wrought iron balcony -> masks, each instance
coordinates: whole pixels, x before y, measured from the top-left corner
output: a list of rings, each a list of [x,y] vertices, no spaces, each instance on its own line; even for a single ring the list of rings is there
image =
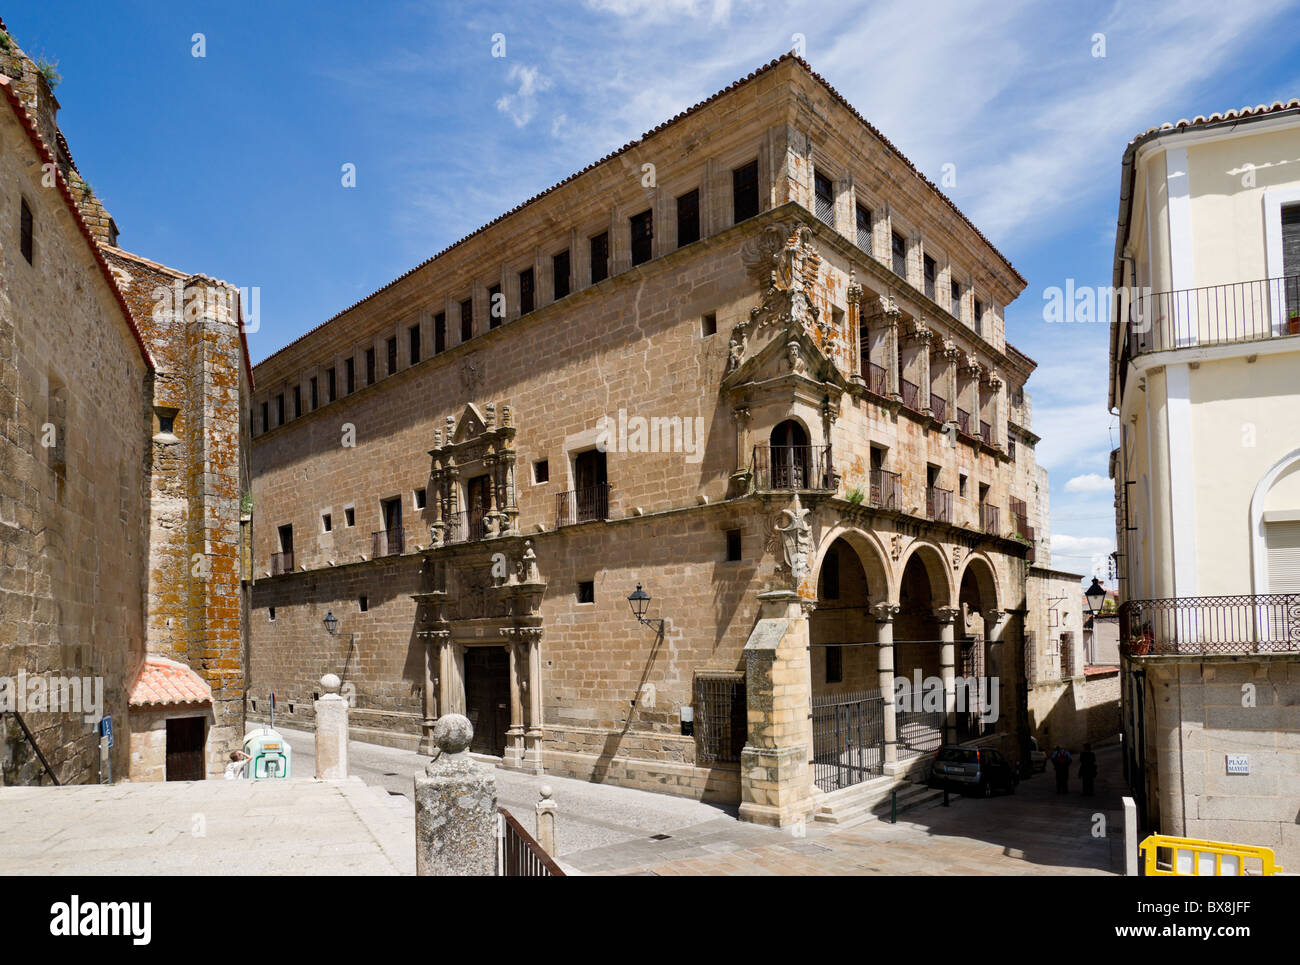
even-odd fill
[[[993,447],[993,435],[991,423],[981,420],[980,423],[980,439],[985,445]]]
[[[292,573],[294,569],[294,554],[292,550],[272,554],[271,559],[271,572],[272,576],[282,575],[288,573]]]
[[[876,508],[890,510],[899,510],[901,503],[901,478],[899,474],[881,469],[871,469],[869,479],[871,505]]]
[[[376,559],[388,556],[399,555],[404,552],[404,530],[401,526],[390,529],[372,533],[372,558]]]
[[[959,432],[969,436],[970,434],[971,417],[969,412],[957,406],[956,411],[956,420]]]
[[[593,486],[557,494],[556,501],[556,527],[594,520],[609,519],[609,485],[604,483]]]
[[[908,409],[912,411],[919,411],[920,405],[919,385],[908,380],[900,377],[899,383],[900,387],[900,393],[903,405]]]
[[[1274,278],[1143,295],[1130,304],[1128,331],[1128,352],[1130,359],[1142,354],[1180,348],[1249,342],[1300,334],[1300,274]]]
[[[751,464],[754,491],[762,492],[788,490],[833,492],[837,488],[834,474],[831,446],[781,446],[759,445],[754,447]]]
[[[936,521],[952,523],[952,491],[935,487],[928,487],[926,491],[927,517]]]
[[[1119,608],[1120,642],[1125,653],[1132,655],[1300,653],[1300,594],[1281,594],[1174,598],[1126,601]]]
[[[930,408],[933,414],[934,419],[941,423],[947,422],[948,403],[946,399],[931,392],[930,399]]]
[[[981,530],[987,533],[996,535],[1000,533],[1000,511],[998,507],[985,503],[979,503],[979,521]]]
[[[887,395],[887,371],[885,367],[869,361],[865,365],[865,374],[868,388],[872,393],[883,397]]]
[[[443,542],[448,544],[453,543],[478,541],[486,537],[486,514],[484,510],[473,509],[443,513]]]

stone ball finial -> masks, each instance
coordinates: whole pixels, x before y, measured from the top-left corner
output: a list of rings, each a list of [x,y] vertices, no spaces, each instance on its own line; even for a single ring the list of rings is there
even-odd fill
[[[549,784],[542,784],[539,789],[540,796],[543,801],[550,800],[554,791]]]
[[[341,688],[341,681],[338,675],[331,673],[326,673],[320,679],[321,686],[326,694],[338,694]]]
[[[433,730],[433,742],[444,754],[455,754],[463,752],[470,746],[473,734],[473,727],[468,718],[462,714],[445,714],[437,720]]]

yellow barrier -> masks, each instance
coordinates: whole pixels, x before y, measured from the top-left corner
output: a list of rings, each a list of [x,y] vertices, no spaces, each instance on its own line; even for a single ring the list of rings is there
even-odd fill
[[[1139,844],[1139,851],[1145,853],[1145,875],[1150,876],[1242,876],[1247,874],[1246,861],[1252,859],[1259,861],[1259,867],[1248,869],[1252,875],[1270,876],[1283,872],[1282,866],[1276,865],[1274,851],[1269,848],[1175,837],[1155,834],[1149,836]],[[1157,854],[1162,848],[1171,852],[1168,869],[1160,869],[1157,864]]]

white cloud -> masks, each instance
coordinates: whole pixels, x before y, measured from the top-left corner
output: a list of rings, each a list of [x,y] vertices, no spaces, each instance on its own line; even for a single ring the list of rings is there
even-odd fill
[[[1088,575],[1104,576],[1108,573],[1109,563],[1108,559],[1114,548],[1114,539],[1105,537],[1078,537],[1062,534],[1052,534],[1051,541],[1052,564],[1054,568],[1077,572],[1082,571]]]
[[[515,93],[502,95],[496,102],[497,109],[511,118],[517,127],[523,127],[531,120],[536,111],[538,94],[551,88],[552,82],[550,78],[542,74],[538,68],[520,64],[513,64],[509,70],[506,79],[519,85]]]
[[[729,17],[731,10],[730,0],[586,0],[587,7],[598,12],[610,14],[646,25],[672,23],[684,18],[695,19],[706,19],[715,23],[725,22]]]
[[[1111,492],[1113,488],[1113,481],[1097,473],[1087,473],[1082,475],[1076,476],[1067,481],[1064,488],[1066,493],[1090,493]]]

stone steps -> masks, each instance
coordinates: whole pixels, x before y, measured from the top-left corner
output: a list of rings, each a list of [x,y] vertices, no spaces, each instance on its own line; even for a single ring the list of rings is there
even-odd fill
[[[897,809],[900,814],[906,810],[932,803],[942,797],[942,791],[899,778],[881,777],[865,783],[823,794],[814,814],[815,822],[842,827],[871,820],[888,819],[891,813],[893,792],[897,789]]]

